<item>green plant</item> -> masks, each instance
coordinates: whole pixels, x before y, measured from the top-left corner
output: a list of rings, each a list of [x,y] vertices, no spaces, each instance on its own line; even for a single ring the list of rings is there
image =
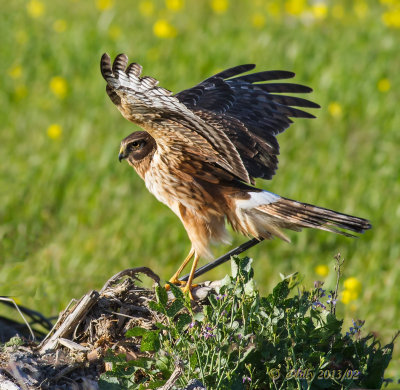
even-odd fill
[[[316,282],[311,292],[300,288],[298,274],[286,276],[267,297],[261,297],[254,287],[251,259],[247,258],[242,259],[234,258],[232,262],[232,275],[224,278],[217,294],[210,295],[208,304],[199,309],[190,302],[176,286],[170,286],[175,298],[174,302],[168,301],[166,289],[158,285],[156,289],[157,302],[152,302],[151,307],[164,315],[165,321],[155,324],[155,329],[134,328],[127,332],[127,337],[141,337],[141,351],[154,351],[153,357],[128,362],[121,356],[116,357],[108,356],[106,360],[114,362],[113,369],[102,376],[101,385],[105,388],[111,381],[127,388],[155,388],[168,379],[178,361],[183,362],[183,372],[177,383],[183,387],[190,379],[197,378],[209,389],[330,389],[359,387],[380,388],[383,382],[383,374],[392,356],[393,341],[383,348],[373,335],[361,336],[362,321],[353,321],[353,325],[348,332],[342,335],[342,321],[337,319],[335,313],[337,289],[327,298],[321,282]],[[341,265],[338,258],[336,269],[339,275]]]

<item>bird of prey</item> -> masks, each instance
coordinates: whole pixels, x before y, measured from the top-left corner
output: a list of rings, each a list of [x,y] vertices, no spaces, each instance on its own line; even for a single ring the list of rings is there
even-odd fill
[[[282,229],[299,231],[303,228],[315,228],[352,237],[349,231],[359,233],[371,228],[368,220],[293,200],[278,195],[255,187],[255,178],[271,179],[277,169],[279,148],[276,136],[290,126],[293,118],[314,118],[312,114],[293,107],[318,108],[317,104],[299,97],[284,95],[280,93],[310,93],[312,89],[303,85],[275,81],[294,77],[294,73],[278,70],[249,73],[256,65],[249,64],[233,67],[211,76],[197,85],[173,95],[170,91],[158,86],[158,81],[150,77],[141,77],[142,67],[136,63],[129,64],[126,54],[117,55],[112,65],[108,53],[101,57],[101,72],[107,83],[106,90],[109,97],[126,119],[142,127],[145,131],[134,132],[121,141],[119,160],[126,159],[144,181],[149,191],[160,201],[167,205],[180,219],[186,230],[192,245],[189,254],[169,282],[179,283],[178,277],[189,261],[194,257],[189,278],[182,290],[191,296],[192,279],[200,256],[211,257],[209,245],[216,242],[229,243],[229,237],[225,225],[226,221],[239,233],[261,239],[270,239],[276,237],[289,241]]]

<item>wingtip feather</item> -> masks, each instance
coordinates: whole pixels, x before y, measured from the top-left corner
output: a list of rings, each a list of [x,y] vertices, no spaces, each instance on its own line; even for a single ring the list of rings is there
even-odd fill
[[[101,74],[106,81],[111,75],[112,77],[111,58],[108,54],[109,53],[104,53],[101,58],[100,65]]]

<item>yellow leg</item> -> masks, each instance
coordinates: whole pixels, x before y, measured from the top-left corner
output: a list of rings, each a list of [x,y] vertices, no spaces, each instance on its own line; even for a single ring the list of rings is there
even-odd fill
[[[187,264],[193,256],[194,254],[195,253],[193,248],[192,247],[189,253],[185,259],[182,264],[176,272],[169,280],[170,283],[177,284],[185,285],[187,283],[178,280],[179,276]]]
[[[193,300],[195,300],[194,299],[191,292],[192,286],[192,282],[199,258],[199,257],[196,252],[195,255],[192,266],[187,283],[186,284],[182,291],[185,293],[189,293],[190,299]]]

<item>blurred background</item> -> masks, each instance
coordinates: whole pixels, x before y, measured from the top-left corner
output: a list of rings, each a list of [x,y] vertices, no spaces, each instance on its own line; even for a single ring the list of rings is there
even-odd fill
[[[257,63],[257,70],[283,69],[296,72],[295,82],[311,86],[315,91],[307,97],[323,106],[312,112],[319,118],[312,120],[298,119],[279,139],[281,150],[279,170],[272,181],[257,182],[258,186],[290,198],[370,219],[374,228],[356,240],[317,231],[290,232],[291,244],[276,240],[262,243],[246,254],[254,258],[255,275],[261,292],[268,293],[282,275],[300,271],[305,287],[310,288],[315,280],[323,280],[327,289],[333,289],[335,282],[334,257],[339,251],[345,259],[338,312],[345,320],[344,327],[350,327],[352,319],[366,319],[365,330],[374,332],[386,343],[400,325],[400,244],[399,235],[400,197],[399,160],[400,132],[399,88],[400,82],[400,2],[396,0],[285,0],[255,0],[244,2],[229,0],[150,0],[128,1],[106,0],[12,0],[1,0],[1,71],[3,79],[0,95],[0,181],[0,294],[14,297],[19,303],[49,315],[57,315],[72,298],[78,298],[89,290],[100,288],[109,277],[125,268],[146,265],[165,279],[169,278],[188,252],[190,244],[182,225],[174,214],[147,192],[143,182],[127,164],[118,164],[119,141],[137,128],[123,118],[105,94],[105,83],[99,72],[100,57],[104,51],[113,56],[124,51],[131,60],[144,66],[144,74],[160,79],[160,85],[175,92],[190,87],[221,69],[244,63]],[[400,378],[399,344],[387,374]],[[223,277],[229,270],[229,263],[206,275],[206,279]],[[214,253],[219,256],[231,247],[217,247]],[[243,242],[245,238],[234,235],[234,245]]]

